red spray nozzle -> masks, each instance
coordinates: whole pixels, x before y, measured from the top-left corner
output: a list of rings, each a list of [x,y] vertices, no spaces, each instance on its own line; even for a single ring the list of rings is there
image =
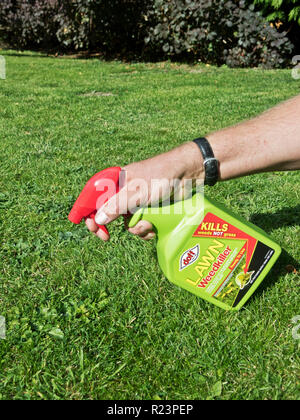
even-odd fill
[[[89,180],[74,205],[68,217],[71,222],[78,225],[83,219],[90,218],[94,219],[97,212],[110,198],[119,192],[119,179],[121,168],[116,167],[106,169],[95,175]],[[98,225],[107,235],[108,233],[106,227]]]

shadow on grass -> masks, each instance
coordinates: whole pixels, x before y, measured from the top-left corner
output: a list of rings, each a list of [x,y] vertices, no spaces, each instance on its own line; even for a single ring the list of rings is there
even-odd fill
[[[35,51],[37,52],[31,51],[13,50],[9,48],[3,48],[0,52],[5,54],[5,56],[15,57],[19,57],[38,58],[46,58],[50,56],[46,53],[42,52]]]
[[[262,226],[265,231],[269,233],[278,228],[284,227],[295,226],[300,226],[300,204],[295,207],[285,207],[277,212],[273,213],[263,213],[253,214],[250,218],[250,222],[254,223],[255,225]]]
[[[300,225],[300,205],[293,207],[286,207],[274,213],[265,213],[253,214],[250,219],[251,222],[259,226],[263,226],[263,229],[268,233],[270,233],[276,229],[283,227],[298,226]],[[283,250],[281,256],[264,281],[257,290],[256,295],[261,295],[265,291],[271,287],[278,281],[279,277],[288,273],[287,267],[291,266],[295,268],[299,271],[299,262],[285,250]]]
[[[3,48],[2,50],[6,56],[16,57],[45,58],[55,58],[87,60],[92,59],[96,59],[108,61],[123,61],[127,63],[133,61],[138,61],[137,57],[129,55],[127,58],[121,55],[109,55],[102,52],[83,51],[75,52],[60,51],[59,49],[52,49],[48,50],[46,49],[38,50],[40,49],[24,50],[15,50],[12,48]]]
[[[283,250],[281,255],[279,259],[264,280],[255,293],[255,296],[261,296],[264,292],[273,287],[276,282],[278,281],[280,277],[288,273],[287,266],[292,266],[298,270],[299,268],[299,263],[285,250]],[[289,275],[293,275],[291,272]]]

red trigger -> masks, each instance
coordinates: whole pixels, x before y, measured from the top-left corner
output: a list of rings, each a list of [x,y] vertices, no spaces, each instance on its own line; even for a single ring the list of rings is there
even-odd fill
[[[84,219],[91,218],[94,220],[98,209],[102,207],[113,195],[119,193],[119,179],[121,168],[117,167],[109,168],[93,176],[88,182],[81,193],[73,207],[69,216],[69,220],[73,223],[78,224]],[[106,235],[109,235],[108,231],[106,227],[97,225]]]

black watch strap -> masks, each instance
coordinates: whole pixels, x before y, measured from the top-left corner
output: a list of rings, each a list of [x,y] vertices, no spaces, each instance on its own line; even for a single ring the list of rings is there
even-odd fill
[[[219,176],[219,161],[215,157],[214,153],[210,144],[206,138],[199,138],[194,140],[194,142],[199,148],[203,156],[204,161],[205,175],[205,185],[214,186],[218,182]]]

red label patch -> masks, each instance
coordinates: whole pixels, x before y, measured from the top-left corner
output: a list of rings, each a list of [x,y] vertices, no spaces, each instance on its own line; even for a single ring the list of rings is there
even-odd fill
[[[244,269],[245,273],[247,273],[250,262],[257,243],[257,240],[239,229],[211,213],[207,213],[204,219],[197,229],[193,235],[193,237],[219,238],[230,239],[240,239],[248,241],[246,245],[241,251],[241,252],[233,263],[232,269],[236,266],[246,251],[246,266]]]

